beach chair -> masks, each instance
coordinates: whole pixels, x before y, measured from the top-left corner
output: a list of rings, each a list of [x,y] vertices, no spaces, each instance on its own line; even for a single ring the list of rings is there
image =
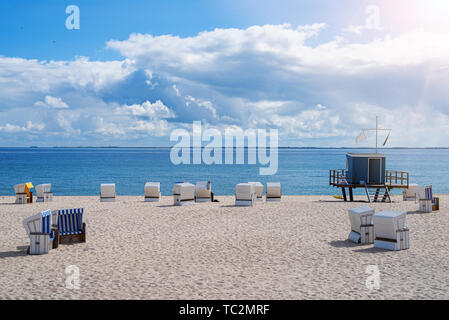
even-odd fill
[[[51,191],[51,184],[42,184],[35,187],[35,189],[37,198],[36,202],[51,202],[53,199],[53,193],[49,192]]]
[[[193,184],[186,182],[179,182],[174,184],[173,191],[172,189],[173,195],[174,205],[176,206],[180,206],[194,204],[195,202],[195,197],[194,195],[195,191],[195,187]]]
[[[33,188],[33,184],[30,182],[27,183],[14,185],[14,188],[16,196],[16,200],[15,203],[18,204],[23,204],[32,203],[33,201],[33,194],[31,190]]]
[[[160,200],[161,196],[160,187],[160,183],[158,182],[148,182],[145,184],[144,191],[144,201],[147,202],[157,202]]]
[[[439,209],[439,198],[437,197],[433,197],[433,192],[431,184],[430,186],[425,186],[424,189],[424,193],[423,197],[421,194],[419,201],[419,205],[420,207],[419,211],[423,212],[427,212],[438,211]]]
[[[84,208],[75,208],[73,209],[65,209],[57,210],[57,215],[58,221],[57,225],[59,238],[58,239],[58,244],[70,244],[82,242],[86,242],[86,225],[83,221],[83,216]]]
[[[409,249],[410,245],[409,240],[409,229],[405,228],[406,216],[406,212],[390,211],[382,211],[373,215],[373,220],[375,237],[374,242],[374,247],[393,251]]]
[[[281,201],[281,184],[278,182],[267,182],[266,191],[266,201]]]
[[[30,217],[23,220],[23,224],[26,231],[30,239],[30,246],[28,250],[28,253],[33,255],[44,254],[48,253],[51,248],[54,247],[53,241],[56,241],[55,247],[57,247],[57,241],[55,238],[55,231],[52,225],[52,214],[50,210],[45,211]]]
[[[235,192],[235,206],[251,206],[255,205],[256,201],[256,195],[255,188],[254,184],[246,183],[240,183],[236,185]]]
[[[114,202],[116,199],[115,184],[101,184],[100,201],[103,202]]]
[[[195,188],[195,201],[198,202],[206,202],[213,201],[213,193],[211,189],[211,182],[209,181],[200,181],[196,183]]]
[[[375,210],[369,207],[358,207],[353,209],[348,210],[348,213],[351,225],[351,230],[349,236],[349,240],[355,243],[366,244],[372,244],[374,241],[374,226],[372,220]]]
[[[417,201],[420,190],[420,187],[416,184],[409,184],[408,188],[404,189],[403,194],[403,201]]]
[[[256,195],[256,201],[263,201],[263,195],[264,187],[262,183],[260,182],[248,182],[249,184],[253,184],[255,193]]]

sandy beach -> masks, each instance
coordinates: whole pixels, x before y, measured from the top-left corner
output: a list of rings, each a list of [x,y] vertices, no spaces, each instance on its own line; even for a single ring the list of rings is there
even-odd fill
[[[327,196],[284,196],[281,203],[262,203],[250,208],[234,207],[234,196],[217,196],[219,203],[202,203],[191,206],[172,207],[172,197],[164,196],[160,203],[145,203],[142,196],[119,196],[116,203],[100,203],[98,197],[55,197],[54,202],[15,206],[13,197],[0,197],[0,299],[449,299],[449,283],[447,275],[449,268],[449,195],[442,195],[440,199],[440,211],[427,214],[417,213],[418,203],[402,201],[402,197],[393,197],[393,204],[379,203],[369,204],[377,210],[392,210],[407,211],[407,225],[410,230],[410,250],[393,252],[352,244],[347,239],[350,228],[347,210],[367,203],[346,203]],[[85,208],[84,220],[87,224],[87,243],[63,246],[45,255],[31,256],[25,253],[29,240],[22,224],[22,219],[47,209],[78,208]],[[367,265],[377,265],[380,271],[380,290],[368,290],[365,284]],[[80,289],[67,289],[65,269],[72,264],[80,269]]]

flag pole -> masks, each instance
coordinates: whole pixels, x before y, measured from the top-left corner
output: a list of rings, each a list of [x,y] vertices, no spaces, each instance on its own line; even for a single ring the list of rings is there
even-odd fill
[[[379,118],[380,117],[376,116],[376,155],[377,153],[377,133],[379,130],[379,125],[378,127],[379,120],[378,122]]]

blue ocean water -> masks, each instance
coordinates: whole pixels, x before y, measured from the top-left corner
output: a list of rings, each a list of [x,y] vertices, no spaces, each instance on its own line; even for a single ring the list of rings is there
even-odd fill
[[[145,181],[161,181],[162,195],[170,195],[173,184],[178,181],[188,181],[192,183],[201,180],[210,180],[215,195],[234,195],[235,185],[240,182],[257,181],[264,183],[271,181],[278,181],[282,183],[283,194],[312,195],[333,195],[341,191],[328,186],[329,169],[341,169],[345,167],[345,152],[374,152],[370,149],[279,149],[278,163],[279,167],[277,173],[272,176],[259,176],[259,164],[251,165],[245,164],[223,165],[175,165],[170,162],[170,148],[0,148],[0,195],[14,195],[13,185],[30,181],[35,185],[43,183],[52,183],[52,190],[55,195],[98,195],[100,183],[116,183],[117,195],[142,195]],[[432,184],[436,193],[449,193],[448,177],[449,169],[449,149],[386,149],[380,151],[387,156],[387,169],[406,171],[410,172],[410,183]],[[361,194],[361,189],[355,194]]]

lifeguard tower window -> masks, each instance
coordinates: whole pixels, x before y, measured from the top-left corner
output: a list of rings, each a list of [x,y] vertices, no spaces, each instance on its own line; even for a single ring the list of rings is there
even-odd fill
[[[378,185],[382,184],[382,176],[381,165],[382,167],[381,159],[369,159],[369,179],[368,184],[373,185]]]

